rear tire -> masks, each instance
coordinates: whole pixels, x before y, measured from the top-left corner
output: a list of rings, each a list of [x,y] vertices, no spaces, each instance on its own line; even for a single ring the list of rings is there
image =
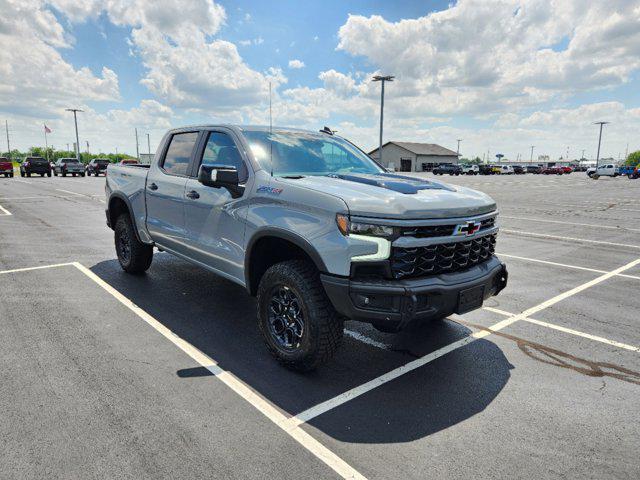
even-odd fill
[[[64,172],[61,173],[62,177],[66,177],[66,173]]]
[[[95,172],[94,175],[96,177],[100,176],[99,175],[99,172]]]
[[[268,350],[281,364],[290,369],[303,372],[314,370],[331,359],[341,343],[344,328],[343,320],[337,313],[327,296],[321,283],[318,271],[312,263],[304,260],[290,260],[273,265],[264,274],[260,282],[257,295],[258,323]]]
[[[150,267],[153,257],[153,246],[140,242],[137,237],[129,215],[123,212],[117,219],[114,230],[114,239],[116,251],[121,268],[127,273],[136,274],[144,273]]]

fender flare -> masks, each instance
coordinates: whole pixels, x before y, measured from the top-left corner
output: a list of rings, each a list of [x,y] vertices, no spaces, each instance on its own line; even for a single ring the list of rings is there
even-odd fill
[[[111,215],[110,208],[112,203],[114,199],[122,200],[125,204],[131,220],[136,237],[139,242],[144,243],[140,237],[138,232],[138,228],[135,219],[133,215],[133,209],[130,201],[128,197],[120,192],[113,192],[109,198],[106,212],[107,222],[108,227],[113,230],[115,226],[111,220]]]
[[[322,258],[314,246],[307,240],[301,236],[282,228],[274,227],[263,227],[255,232],[249,241],[245,250],[244,268],[245,284],[249,290],[251,284],[250,280],[251,276],[250,260],[253,248],[260,239],[267,237],[274,237],[291,242],[305,252],[313,261],[319,272],[328,272],[327,268]]]

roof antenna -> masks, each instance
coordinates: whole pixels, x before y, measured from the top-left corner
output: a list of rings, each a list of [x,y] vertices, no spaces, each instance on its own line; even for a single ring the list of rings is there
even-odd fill
[[[270,124],[269,122],[270,144],[270,151],[271,177],[273,177],[273,150],[272,129],[273,125],[272,116],[272,83],[270,80],[269,85],[269,118]]]

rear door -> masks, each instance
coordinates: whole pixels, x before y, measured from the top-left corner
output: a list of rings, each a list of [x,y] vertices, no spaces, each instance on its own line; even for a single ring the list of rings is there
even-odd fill
[[[166,142],[162,156],[159,161],[151,166],[148,174],[145,192],[147,209],[147,229],[153,240],[162,246],[180,253],[185,254],[184,191],[187,177],[199,136],[199,131],[175,132]]]
[[[249,191],[252,177],[248,163],[233,131],[221,128],[205,132],[190,178],[186,182],[184,196],[185,208],[186,244],[190,250],[189,256],[212,268],[237,280],[244,282],[244,234],[248,203],[246,199],[247,194],[235,200],[227,189],[204,186],[196,179],[200,164],[236,167],[238,171],[240,184],[246,184],[246,191]]]

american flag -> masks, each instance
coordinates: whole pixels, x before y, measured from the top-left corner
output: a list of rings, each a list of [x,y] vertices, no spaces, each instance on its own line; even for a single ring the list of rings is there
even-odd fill
[[[52,133],[52,130],[45,125],[44,124],[44,129],[45,133]]]

